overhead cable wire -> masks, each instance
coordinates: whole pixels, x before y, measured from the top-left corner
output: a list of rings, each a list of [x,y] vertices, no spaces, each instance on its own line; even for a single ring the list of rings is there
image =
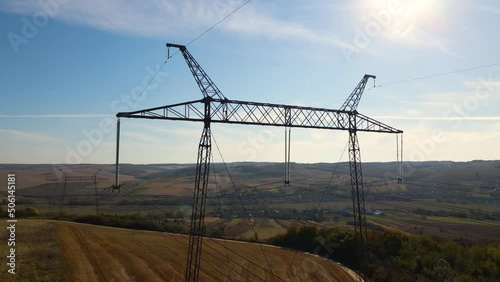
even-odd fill
[[[264,268],[255,263],[250,259],[244,257],[235,252],[230,249],[227,249],[242,258],[253,264],[264,271],[282,280],[283,280],[275,275],[275,274]],[[125,195],[126,197],[130,197],[139,204],[143,206],[145,206],[145,205],[140,203],[136,198],[141,198],[143,201],[144,199],[141,195],[133,194],[138,190],[134,190],[129,193],[130,194]],[[239,266],[244,270],[257,277],[261,280],[264,280],[254,273],[248,270],[244,267],[233,260],[229,258],[226,259],[228,259],[234,264],[235,264]],[[159,207],[155,205],[147,205],[146,206],[150,206],[157,210],[161,211],[164,215],[165,211]],[[216,242],[213,238],[208,237],[204,237],[209,239],[222,246],[220,243]],[[189,227],[187,223],[188,222],[181,222],[181,223]],[[155,223],[160,228],[165,231],[165,229]],[[212,249],[214,248],[209,245],[206,246]],[[237,273],[241,275],[243,274],[239,273]],[[138,210],[137,208],[134,209]]]
[[[224,21],[242,8],[250,2],[252,0],[248,0],[239,6],[234,10],[216,23],[200,34],[195,38],[185,45],[188,46],[197,40],[210,31]]]
[[[224,21],[231,16],[250,2],[252,0],[248,0],[245,2],[230,13],[214,24],[193,39],[188,43],[184,46],[187,46],[193,43]],[[144,87],[140,94],[136,96],[137,98],[133,100],[129,107],[129,110],[142,95],[145,90],[148,89],[149,84],[153,81],[158,74],[171,57],[175,56],[176,54],[180,52],[180,50],[177,50],[176,52],[171,55],[173,56],[168,56],[166,60],[162,63],[158,69]]]
[[[221,159],[228,174],[228,176],[236,193],[241,206],[247,218],[247,220],[253,231],[255,239],[257,242],[263,255],[271,273],[272,273],[274,278],[277,278],[284,281],[285,280],[279,277],[280,276],[275,275],[273,271],[270,263],[261,244],[256,231],[253,223],[250,218],[249,214],[245,206],[241,197],[241,194],[236,186],[231,174],[222,154],[217,142],[213,134],[212,133],[212,138],[214,142],[219,153]]]
[[[175,238],[175,236],[168,231],[162,226],[153,221],[156,226],[165,233],[176,240],[176,241],[187,249],[187,245],[183,244]],[[260,280],[265,281],[259,276],[233,260],[229,258],[226,258],[232,263],[242,268],[242,269],[259,278]],[[213,267],[231,281],[233,281],[233,279],[210,263],[202,256],[201,259],[206,262]],[[222,262],[222,259],[209,252],[205,248],[204,252],[210,256]],[[139,204],[141,203],[135,199],[138,195],[127,195]],[[190,240],[186,234],[176,233],[187,240]],[[137,208],[133,208],[140,214],[142,215],[145,213]],[[208,244],[204,244],[209,248],[219,253],[218,251]],[[241,273],[237,273],[241,276],[246,280],[250,280]],[[183,223],[187,225],[186,221],[181,223]],[[155,207],[160,210],[162,208]],[[207,237],[205,237],[211,239],[213,238]],[[147,213],[145,216],[147,217]]]
[[[461,69],[447,72],[430,75],[419,77],[398,81],[382,84],[372,87],[372,88],[376,87],[379,88],[385,86],[399,84],[415,81],[420,80],[431,78],[448,75],[458,73],[474,70],[478,69],[491,67],[500,65],[500,61],[496,63],[490,64],[477,66],[464,69]]]
[[[224,221],[225,216],[224,215],[221,204],[219,190],[215,168],[215,164],[213,162],[212,164],[212,168],[215,185],[217,197],[217,202],[220,214],[221,221],[221,225],[224,241],[224,246],[226,257],[226,258],[228,262],[227,266],[229,275],[231,278],[231,269],[229,266],[229,257],[227,245],[225,238],[226,238],[225,228]],[[213,161],[213,154],[211,150],[211,158]]]
[[[327,185],[324,190],[318,202],[313,214],[313,220],[318,210],[328,190],[335,174],[346,151],[348,147],[349,142],[347,142],[335,167],[329,180]],[[290,270],[292,266],[298,253],[298,251],[296,251],[293,258],[288,267]],[[310,221],[308,226],[312,225]]]
[[[196,41],[204,35],[210,31],[224,21],[235,13],[249,3],[252,0],[248,0],[242,4],[230,13],[217,22],[201,33],[185,45],[186,46],[188,46]],[[167,60],[175,55],[181,51],[179,50],[177,50],[177,51],[167,58]]]

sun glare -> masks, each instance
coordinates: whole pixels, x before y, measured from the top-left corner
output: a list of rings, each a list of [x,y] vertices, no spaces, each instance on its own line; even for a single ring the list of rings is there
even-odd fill
[[[413,45],[420,45],[419,41],[425,40],[423,34],[431,34],[434,36],[441,36],[446,32],[448,23],[446,2],[437,0],[422,0],[418,1],[404,0],[366,0],[358,8],[358,18],[361,22],[374,20],[380,25],[383,36],[388,39],[407,43]]]

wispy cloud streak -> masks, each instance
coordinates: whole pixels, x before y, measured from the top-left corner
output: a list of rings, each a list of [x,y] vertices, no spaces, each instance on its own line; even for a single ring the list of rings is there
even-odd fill
[[[112,117],[115,115],[107,114],[38,114],[26,115],[18,114],[20,115],[13,114],[11,115],[0,115],[0,118],[99,118],[108,117]]]
[[[7,138],[16,138],[33,141],[54,142],[63,142],[63,140],[57,138],[51,137],[45,134],[41,133],[32,133],[15,130],[7,129],[0,129],[0,134],[1,134],[7,135]]]
[[[461,117],[463,116],[449,117],[440,116],[428,117],[421,117],[401,116],[370,116],[373,118],[379,120],[433,120],[440,121],[453,120],[476,121],[500,121],[500,116],[473,116],[465,117],[467,116]]]
[[[67,22],[74,23],[112,32],[159,38],[165,38],[165,36],[177,36],[194,35],[217,22],[239,7],[245,1],[206,1],[202,0],[180,1],[166,0],[138,1],[113,0],[105,1],[90,0],[86,1],[71,1],[61,7],[55,19]],[[293,21],[280,19],[272,14],[272,9],[268,9],[270,4],[264,7],[257,7],[255,3],[250,3],[229,18],[222,24],[217,27],[227,32],[257,36],[262,36],[272,39],[299,40],[339,47],[345,45],[334,33],[323,30],[315,30]],[[0,0],[0,10],[12,13],[29,15],[41,10],[39,2],[34,0],[18,1],[10,1]],[[188,40],[193,38],[183,38]]]

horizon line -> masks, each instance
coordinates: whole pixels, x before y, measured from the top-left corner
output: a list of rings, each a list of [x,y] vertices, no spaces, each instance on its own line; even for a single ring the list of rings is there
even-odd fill
[[[6,165],[32,165],[69,166],[97,165],[110,165],[115,166],[115,163],[84,163],[76,164],[54,163],[0,163],[0,167]],[[473,160],[436,160],[414,161],[403,161],[403,163],[414,163],[437,162],[450,162],[455,163],[478,162],[493,162],[500,161],[500,159],[475,159]],[[120,165],[197,165],[193,162],[188,163],[120,163]],[[282,164],[285,162],[267,161],[236,161],[234,162],[226,162],[226,164],[245,163],[259,163],[278,164]],[[312,162],[308,163],[294,162],[290,162],[293,164],[326,164],[345,163],[349,163],[349,161],[344,161],[340,162]],[[394,163],[398,161],[366,161],[365,163]],[[214,164],[223,164],[223,162],[211,162]]]

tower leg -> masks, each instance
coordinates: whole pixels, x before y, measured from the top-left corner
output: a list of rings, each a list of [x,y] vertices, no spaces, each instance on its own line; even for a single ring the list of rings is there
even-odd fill
[[[116,145],[116,155],[115,174],[115,183],[112,187],[112,191],[114,191],[116,188],[120,193],[119,174],[119,155],[120,135],[120,120],[121,119],[117,118],[117,126]]]
[[[211,151],[211,135],[210,124],[205,124],[199,144],[196,171],[194,192],[189,239],[189,246],[185,277],[185,282],[198,281],[200,265],[202,247],[205,211],[206,203],[206,197],[208,185],[209,171]]]
[[[353,211],[356,242],[356,249],[357,257],[360,261],[363,279],[366,281],[366,274],[365,270],[366,262],[366,234],[367,236],[365,211],[364,192],[363,181],[361,165],[360,150],[356,130],[349,130],[349,157],[350,165],[351,185],[351,189],[353,204]]]
[[[67,180],[65,175],[64,177],[64,181],[62,194],[61,198],[60,209],[60,213],[62,216],[64,205],[66,193],[66,190]]]
[[[94,186],[95,198],[95,202],[96,214],[98,217],[99,213],[99,209],[98,196],[97,183],[97,179],[95,175],[93,178]]]

